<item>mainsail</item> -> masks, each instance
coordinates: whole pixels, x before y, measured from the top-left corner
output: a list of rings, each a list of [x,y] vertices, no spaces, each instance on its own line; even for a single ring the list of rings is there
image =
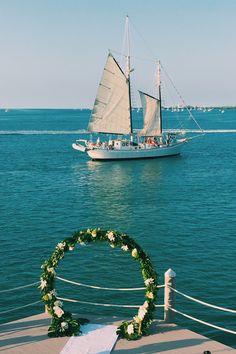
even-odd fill
[[[139,91],[142,105],[143,109],[144,122],[144,126],[142,130],[139,133],[140,136],[159,136],[162,134],[161,121],[161,113],[160,100],[147,94],[143,92]]]
[[[129,98],[129,81],[112,55],[109,53],[104,69],[98,90],[93,109],[88,127],[88,130],[92,132],[122,134],[127,134],[131,133],[130,99]]]

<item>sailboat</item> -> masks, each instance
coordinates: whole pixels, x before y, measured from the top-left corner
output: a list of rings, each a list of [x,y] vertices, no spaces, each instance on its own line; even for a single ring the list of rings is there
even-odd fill
[[[172,133],[164,133],[162,127],[161,77],[161,65],[158,61],[157,79],[158,97],[154,97],[144,92],[139,91],[143,112],[143,126],[141,130],[136,133],[133,128],[133,122],[131,100],[130,77],[131,70],[130,63],[130,56],[129,51],[126,57],[126,72],[123,71],[114,56],[109,52],[104,68],[91,115],[88,126],[88,131],[99,135],[96,141],[91,140],[79,139],[71,145],[75,150],[86,153],[93,160],[117,160],[166,157],[180,154],[181,150],[187,139]],[[111,137],[107,140],[102,139],[105,133],[105,139],[108,133]]]

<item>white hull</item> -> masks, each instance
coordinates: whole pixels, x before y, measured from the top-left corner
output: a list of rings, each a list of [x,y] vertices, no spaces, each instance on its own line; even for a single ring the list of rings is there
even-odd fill
[[[181,149],[185,142],[180,142],[182,143],[177,143],[169,146],[165,145],[148,149],[125,149],[119,150],[99,149],[87,150],[86,152],[92,160],[114,160],[137,159],[152,158],[165,157],[172,156],[180,154]]]

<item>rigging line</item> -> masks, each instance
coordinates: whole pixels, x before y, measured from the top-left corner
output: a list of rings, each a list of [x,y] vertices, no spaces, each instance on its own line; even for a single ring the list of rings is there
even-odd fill
[[[148,43],[141,34],[135,26],[133,22],[133,21],[130,20],[130,22],[132,25],[131,29],[132,31],[132,27],[139,36],[143,42],[153,58],[157,58],[157,57],[151,48]]]
[[[203,137],[201,136],[205,135],[205,133],[203,134],[199,134],[192,137],[186,138],[187,142],[189,140],[195,139],[193,138]]]
[[[131,58],[134,59],[142,61],[156,63],[156,60],[152,59],[154,58],[140,57],[135,55],[131,55]],[[114,49],[110,49],[112,53],[119,55],[122,57],[126,57],[124,56],[126,55],[121,52]],[[123,60],[123,59],[124,58],[120,59]]]
[[[194,117],[190,110],[189,109],[185,101],[180,93],[174,84],[172,79],[170,77],[164,68],[162,64],[161,65],[162,69],[165,73],[165,74],[171,83],[182,101],[182,102],[185,106],[190,116],[201,131],[204,133],[203,129],[201,127]]]
[[[178,105],[173,101],[175,101],[171,91],[170,91],[169,87],[166,82],[166,78],[165,75],[162,79],[164,82],[164,86],[163,84],[164,90],[161,91],[164,91],[164,95],[165,95],[165,91],[167,91],[168,96],[169,96],[172,103],[172,107]],[[182,121],[180,120],[180,116],[179,114],[175,115],[177,116],[178,126],[176,127],[181,127],[179,128],[184,129],[184,125]]]
[[[120,55],[120,63],[122,68],[124,64],[125,53],[126,37],[127,24],[125,21],[125,27],[123,35],[123,39],[122,43],[121,52],[119,53],[117,52],[115,53]],[[114,50],[113,52],[115,52]]]

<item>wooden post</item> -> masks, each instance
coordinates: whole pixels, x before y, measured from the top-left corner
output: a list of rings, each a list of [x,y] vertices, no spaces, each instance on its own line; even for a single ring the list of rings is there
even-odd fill
[[[171,323],[174,323],[175,319],[175,314],[174,312],[170,310],[170,308],[174,308],[175,310],[175,293],[171,288],[175,289],[175,282],[176,274],[172,269],[168,269],[165,273],[165,283],[164,302],[164,321]]]

